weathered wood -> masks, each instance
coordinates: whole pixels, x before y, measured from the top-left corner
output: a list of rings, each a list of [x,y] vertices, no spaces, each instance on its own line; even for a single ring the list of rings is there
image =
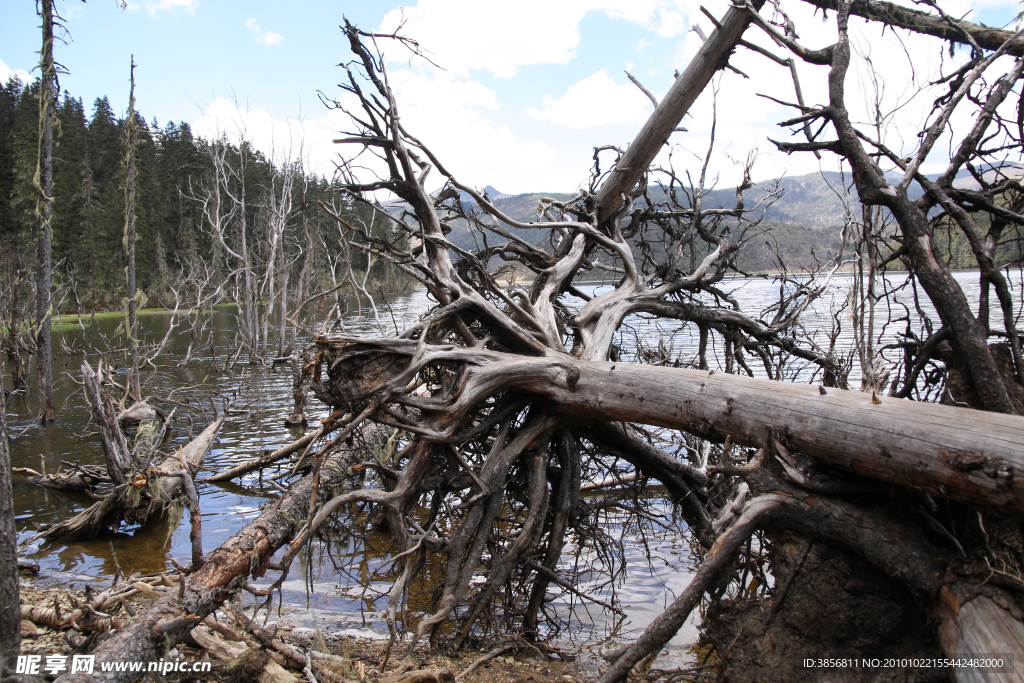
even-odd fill
[[[678,630],[690,613],[701,601],[705,592],[717,581],[721,573],[727,569],[735,553],[762,521],[763,517],[768,516],[781,505],[781,496],[767,495],[755,499],[731,528],[717,540],[685,590],[668,608],[651,623],[641,636],[612,663],[601,678],[598,683],[618,683],[626,678],[635,665],[650,653],[660,650]]]
[[[32,483],[48,488],[59,490],[82,491],[91,490],[97,483],[111,483],[111,479],[100,468],[92,468],[80,467],[75,470],[67,470],[45,475],[29,468],[12,468],[13,473],[29,475]]]
[[[1010,665],[1001,671],[971,667],[958,667],[951,672],[958,683],[1001,683],[1021,680],[1021,667],[1024,663],[1024,624],[990,597],[983,595],[977,596],[961,605],[951,592],[944,591],[942,603],[952,616],[938,631],[944,651],[949,658],[1003,658]]]
[[[624,194],[629,193],[643,175],[669,137],[717,71],[723,67],[752,19],[745,9],[730,8],[720,24],[703,44],[700,51],[691,61],[684,72],[679,76],[597,192],[598,222],[604,222],[616,213],[622,205]],[[752,5],[758,9],[764,4],[764,0],[753,0]]]
[[[381,683],[455,683],[456,678],[450,671],[443,669],[433,669],[431,670],[422,670],[391,676],[381,679]]]
[[[40,51],[39,142],[37,163],[31,187],[38,193],[36,212],[39,222],[36,245],[35,293],[36,305],[35,330],[40,424],[53,419],[55,411],[53,390],[51,322],[52,308],[52,253],[54,192],[53,187],[53,151],[54,123],[56,118],[57,70],[53,54],[55,12],[52,0],[40,0],[39,13],[42,20],[42,46]]]
[[[160,482],[163,487],[165,495],[170,499],[182,494],[181,483],[177,473],[184,468],[192,475],[195,474],[212,445],[225,419],[225,415],[220,414],[204,430],[177,453],[168,456],[153,470],[159,475],[165,475],[160,477]]]
[[[555,401],[559,412],[584,420],[629,421],[682,429],[719,442],[730,436],[735,444],[760,445],[766,425],[774,427],[784,444],[825,462],[879,480],[1018,514],[1024,511],[1024,417],[890,398],[878,399],[869,394],[830,388],[823,395],[820,388],[704,371],[615,363],[594,363],[553,356],[543,361],[511,357],[507,385],[534,391]],[[572,390],[566,385],[567,372],[574,367],[581,373]]]
[[[1024,656],[1024,624],[1010,611],[1020,612],[1014,605],[1005,608],[986,596],[976,596],[962,606],[944,582],[950,580],[943,570],[943,560],[921,531],[877,511],[859,507],[839,498],[811,495],[766,474],[764,451],[752,466],[732,469],[750,480],[752,488],[758,490],[773,489],[773,493],[762,493],[748,501],[728,530],[717,539],[689,586],[606,671],[598,683],[620,683],[643,657],[658,651],[676,632],[713,584],[715,575],[725,570],[747,538],[757,529],[789,529],[821,542],[851,549],[909,590],[916,601],[940,623],[939,638],[944,655],[948,658],[1001,653],[1016,665]],[[1016,673],[1009,676],[989,671],[974,671],[974,678],[966,670],[952,673],[969,675],[956,680],[995,682],[1020,680]],[[954,581],[954,589],[977,591],[977,586],[969,582],[958,584]],[[993,587],[992,593],[1009,604],[1013,598]]]
[[[1024,417],[885,397],[845,390],[772,381],[711,371],[583,360],[555,351],[532,357],[479,349],[435,347],[419,351],[418,362],[424,365],[443,358],[448,362],[464,362],[463,386],[451,401],[405,399],[426,412],[443,412],[453,424],[499,387],[527,392],[553,401],[556,412],[584,423],[625,421],[679,429],[721,443],[728,436],[739,445],[760,446],[768,425],[787,448],[871,478],[1016,514],[1024,513]],[[376,340],[397,352],[416,353],[416,341]],[[453,436],[442,431],[430,436],[445,441]],[[393,381],[408,382],[403,374]],[[333,343],[350,338],[338,335]]]
[[[226,417],[222,413],[194,439],[186,445],[176,454],[167,457],[157,466],[140,475],[144,478],[155,476],[157,481],[141,483],[144,487],[148,484],[160,500],[170,501],[188,492],[182,476],[193,476],[207,453]],[[115,490],[74,517],[53,526],[37,536],[53,540],[66,540],[92,537],[113,524],[119,523],[126,509],[123,505],[121,491]],[[112,428],[106,431],[111,442],[117,445],[116,436],[124,438],[115,420]],[[144,521],[150,501],[146,501],[147,510],[135,513]],[[193,527],[193,541],[196,542],[198,527]],[[193,520],[198,521],[197,515],[198,505],[193,510]],[[96,405],[105,406],[104,396]],[[126,469],[122,478],[129,474]]]
[[[1014,32],[954,19],[956,27],[952,26],[940,16],[887,2],[872,0],[854,0],[850,6],[850,13],[866,19],[936,37],[962,45],[969,45],[965,36],[969,35],[980,47],[990,50],[996,50],[1005,42],[1013,38]],[[820,9],[838,11],[839,0],[802,0]],[[1024,54],[1024,38],[1017,38],[1006,52],[1015,55]]]
[[[250,574],[261,577],[274,551],[289,542],[306,520],[315,477],[309,475],[294,484],[288,494],[266,507],[258,517],[208,555],[203,568],[187,577],[180,598],[177,593],[165,595],[156,601],[129,626],[98,646],[93,653],[99,662],[118,660],[157,661],[184,636],[188,629],[185,622],[178,622],[184,613],[198,621],[212,613]],[[99,672],[99,664],[92,675],[83,673],[66,674],[57,679],[61,683],[88,683],[98,680],[121,683],[127,683],[141,679],[144,672]],[[320,485],[328,489],[341,483],[346,475],[345,453],[329,456],[320,469]],[[167,624],[183,624],[181,629],[166,629]]]
[[[125,484],[125,476],[130,464],[130,450],[124,435],[120,429],[110,400],[102,390],[101,367],[95,372],[87,361],[83,361],[81,368],[86,396],[92,408],[93,421],[97,428],[103,447],[108,474],[116,485]]]
[[[20,593],[18,575],[19,564],[18,560],[17,535],[12,488],[10,455],[4,405],[0,404],[0,667],[9,667],[15,662],[20,651],[20,617],[18,607],[20,603]]]
[[[244,643],[230,642],[216,635],[207,626],[200,626],[192,630],[191,636],[202,648],[212,656],[223,661],[233,661],[242,656],[248,649]],[[299,681],[296,677],[288,672],[280,664],[269,659],[258,679],[259,683],[290,683]]]

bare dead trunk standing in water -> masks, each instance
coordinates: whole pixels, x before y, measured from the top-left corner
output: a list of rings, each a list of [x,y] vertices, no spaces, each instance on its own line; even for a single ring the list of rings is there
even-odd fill
[[[37,163],[33,184],[39,195],[36,209],[39,222],[39,231],[37,237],[36,292],[36,337],[39,396],[38,420],[42,423],[52,420],[55,412],[53,389],[51,333],[52,236],[53,206],[53,131],[56,102],[56,72],[53,55],[53,40],[54,12],[52,0],[40,0],[39,6],[42,23],[42,47],[40,53],[40,73],[39,140]]]
[[[131,400],[137,402],[142,400],[140,383],[139,352],[139,341],[137,337],[137,314],[140,299],[136,290],[135,244],[136,240],[135,195],[136,167],[135,151],[138,135],[138,126],[135,109],[135,86],[134,73],[135,63],[132,55],[131,68],[129,108],[125,131],[125,156],[127,173],[125,191],[126,209],[126,219],[124,235],[124,246],[127,258],[127,311],[126,330],[129,346],[130,357],[127,378],[128,393]]]

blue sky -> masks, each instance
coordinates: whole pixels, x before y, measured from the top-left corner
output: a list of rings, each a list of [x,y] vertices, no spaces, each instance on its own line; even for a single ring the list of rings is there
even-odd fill
[[[711,27],[694,0],[522,0],[516,3],[463,0],[421,0],[404,8],[393,2],[232,2],[213,0],[132,0],[124,11],[112,0],[55,0],[69,32],[67,43],[56,46],[56,59],[70,71],[60,79],[64,90],[83,99],[89,112],[96,97],[106,95],[117,112],[126,109],[130,55],[135,54],[138,107],[149,120],[186,120],[201,134],[237,131],[240,124],[260,147],[279,155],[298,154],[298,139],[311,166],[327,174],[336,149],[329,141],[345,123],[339,114],[327,112],[316,95],[319,89],[333,97],[348,50],[338,27],[344,16],[365,29],[392,28],[405,16],[405,32],[419,39],[444,72],[389,46],[389,66],[405,121],[463,181],[479,186],[491,184],[506,192],[573,191],[586,176],[595,144],[627,145],[652,108],[623,73],[627,68],[659,96],[670,86],[674,69],[682,71],[701,41],[690,29],[695,22],[710,34]],[[792,101],[792,85],[784,69],[742,52],[733,62],[752,77],[749,81],[729,72],[718,81],[718,150],[711,168],[732,186],[740,174],[735,161],[758,149],[754,178],[811,172],[819,167],[812,157],[785,157],[774,152],[765,138],[784,134],[774,125],[792,111],[750,96],[751,89]],[[905,38],[903,44],[866,26],[856,38],[876,63],[886,64],[888,101],[903,105],[902,115],[911,126],[927,113],[927,103],[913,103],[911,65],[919,72],[941,68],[939,53],[917,38]],[[33,70],[40,35],[32,1],[0,0],[0,78]],[[704,94],[686,124],[691,133],[675,135],[673,160],[680,167],[693,168],[709,143],[712,94]],[[1009,22],[1020,9],[1016,2],[957,0],[944,8],[996,26]],[[830,27],[793,0],[786,3],[807,45],[821,48],[831,37]],[[822,99],[825,70],[801,66],[801,78],[809,100]],[[726,0],[707,0],[703,4],[720,17],[726,10]],[[768,46],[767,40],[751,28],[746,37]],[[898,125],[892,134],[908,145]]]

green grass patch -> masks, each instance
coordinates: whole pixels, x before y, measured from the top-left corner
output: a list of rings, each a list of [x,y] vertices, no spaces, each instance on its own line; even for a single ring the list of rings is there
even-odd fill
[[[79,318],[81,323],[87,325],[93,320],[121,320],[127,315],[123,309],[113,311],[102,311],[78,314],[73,313],[51,316],[51,330],[56,331],[65,331],[79,328]],[[141,316],[158,315],[166,315],[174,313],[173,309],[155,308],[146,308],[137,310],[137,315]],[[237,306],[237,304],[228,302],[214,305],[214,309],[223,309]],[[177,314],[182,315],[197,312],[193,309],[179,309]],[[211,309],[203,309],[203,312],[210,312]]]

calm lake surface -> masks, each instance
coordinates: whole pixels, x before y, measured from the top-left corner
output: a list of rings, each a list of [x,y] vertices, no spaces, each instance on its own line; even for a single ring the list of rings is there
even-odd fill
[[[142,376],[145,394],[165,397],[172,389],[202,384],[207,393],[238,391],[235,407],[246,412],[229,416],[204,464],[219,472],[293,440],[302,433],[282,426],[292,407],[290,365],[271,368],[240,362],[225,371],[225,358],[234,351],[235,319],[230,308],[204,314],[213,333],[213,349],[205,342],[193,350],[190,362],[178,368],[191,339],[185,323],[172,333],[162,354]],[[669,504],[661,500],[653,505],[665,518],[641,530],[623,527],[622,517],[606,516],[606,531],[616,538],[627,536],[625,579],[614,586],[592,569],[586,555],[577,567],[566,562],[562,569],[576,575],[579,589],[608,598],[614,593],[627,617],[620,621],[593,604],[578,609],[558,638],[571,643],[596,643],[610,636],[632,639],[688,585],[696,562],[682,529],[673,521]],[[75,326],[64,326],[55,336],[55,390],[58,409],[56,421],[42,428],[35,426],[35,387],[28,401],[15,396],[7,408],[13,466],[56,472],[63,461],[102,465],[103,455],[98,439],[89,435],[89,410],[76,381],[84,354],[66,348],[89,348],[86,358],[95,366],[98,351],[124,343],[115,335],[119,319],[95,320],[87,337]],[[333,560],[320,545],[311,548],[311,562],[301,555],[283,589],[284,611],[300,626],[371,637],[386,634],[382,613],[391,576],[378,572],[386,562],[379,542],[332,549]],[[78,544],[31,543],[21,554],[40,563],[43,583],[109,583],[115,572],[114,556],[125,573],[173,570],[170,557],[184,565],[190,560],[189,524],[166,518],[142,528]],[[262,506],[281,495],[253,472],[238,483],[199,484],[204,551],[209,552],[258,515]],[[15,475],[14,500],[20,541],[26,542],[40,525],[61,521],[92,504],[86,495],[43,489]],[[657,346],[659,337],[671,352],[686,360],[696,356],[696,327],[633,316],[619,341],[627,361],[638,340]],[[386,306],[378,306],[382,333],[372,313],[344,319],[347,333],[389,334],[410,324],[431,305],[423,290],[391,298]],[[846,300],[853,279],[848,275],[835,275],[829,293],[804,313],[802,333],[824,339],[833,322],[832,310]],[[722,285],[740,301],[743,311],[755,315],[778,297],[778,285],[764,280],[730,280]],[[166,334],[171,315],[161,313],[139,316],[145,343],[157,342]],[[696,614],[671,643],[668,659],[681,658],[696,638]],[[955,274],[972,303],[978,300],[978,273]],[[189,424],[177,419],[172,443],[165,451],[188,441]],[[552,606],[562,615],[578,602],[568,593],[555,597]],[[314,426],[329,413],[312,398],[307,415]],[[841,348],[851,348],[850,320],[842,314]],[[609,287],[596,284],[579,286],[586,293],[601,293]],[[897,298],[913,310],[913,294],[908,289]],[[993,295],[993,326],[1002,319]],[[1012,274],[1016,296],[1020,293],[1020,272]],[[895,340],[895,326],[885,332],[885,341]],[[207,424],[198,420],[192,429],[196,434]],[[122,358],[110,356],[107,360],[121,365]]]

